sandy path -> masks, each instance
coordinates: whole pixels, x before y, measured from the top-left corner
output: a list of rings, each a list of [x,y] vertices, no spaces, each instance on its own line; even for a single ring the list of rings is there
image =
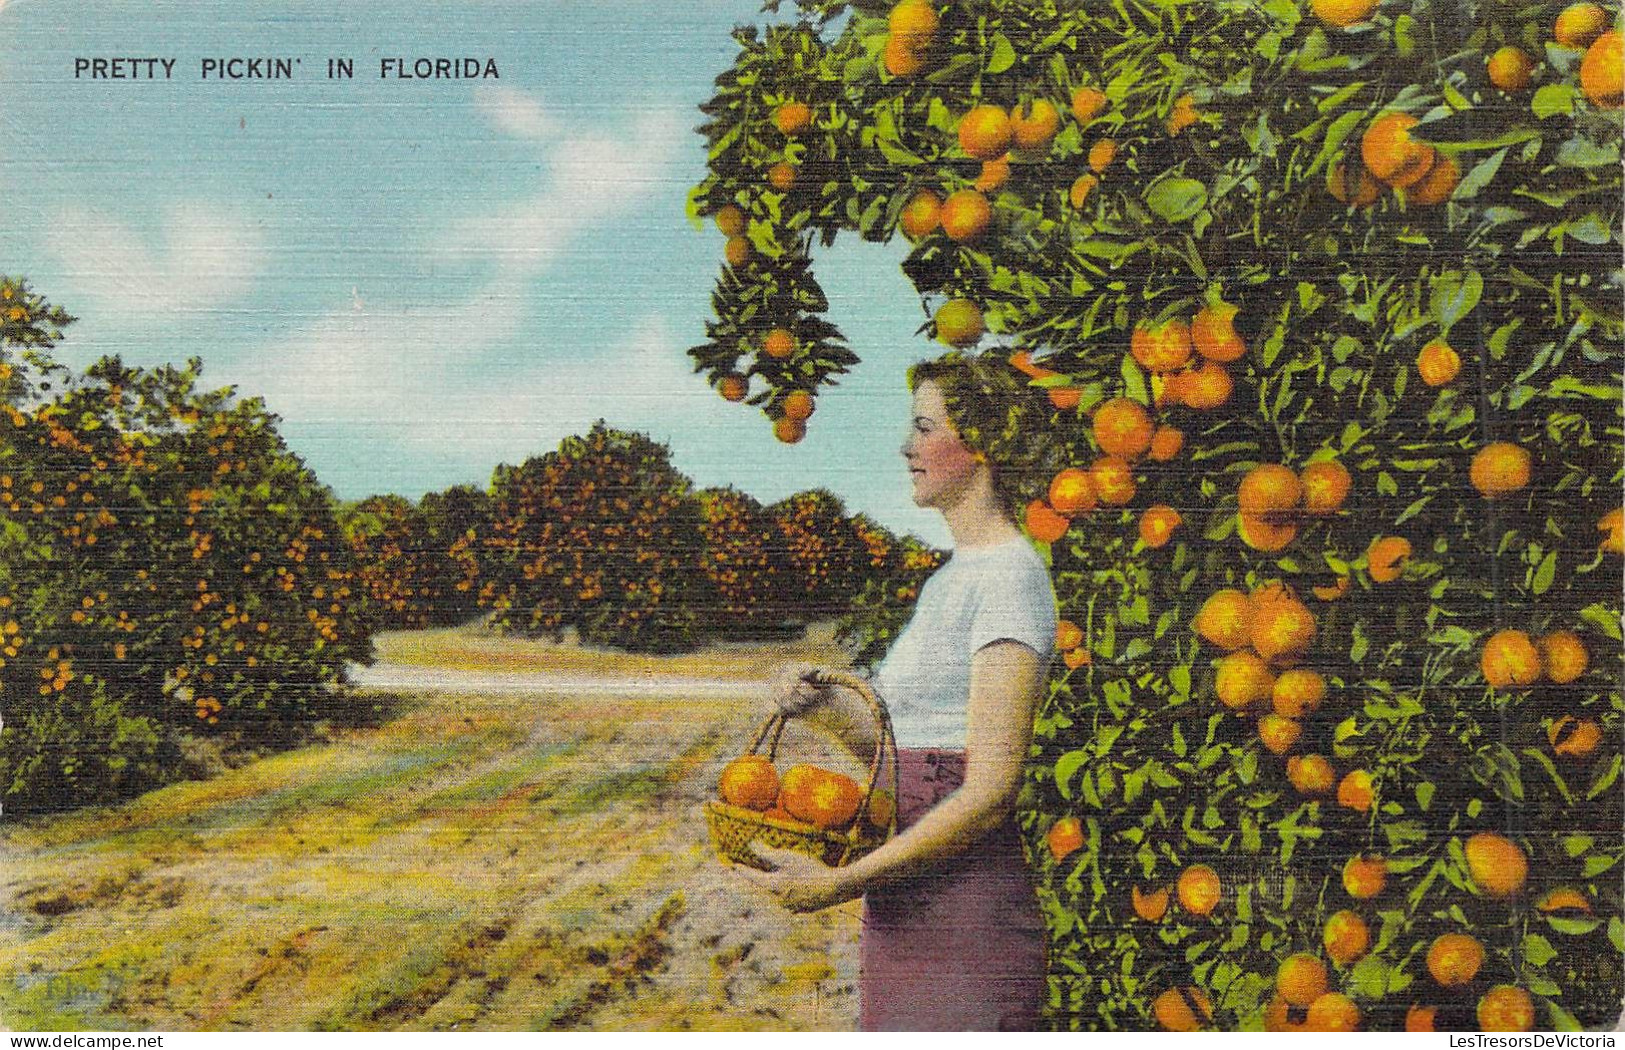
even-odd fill
[[[743,748],[761,715],[761,681],[786,659],[785,651],[730,652],[630,669],[624,658],[584,671],[593,654],[572,654],[558,670],[536,671],[535,647],[506,650],[483,636],[458,649],[455,669],[385,661],[357,675],[364,686],[409,697],[394,719],[375,728],[337,731],[328,742],[266,757],[204,781],[180,783],[122,804],[0,826],[0,975],[0,1026],[24,1030],[150,1029],[163,1030],[852,1030],[856,1021],[857,902],[813,916],[792,916],[713,858],[701,812],[723,765]],[[796,751],[815,761],[813,740],[801,740]]]

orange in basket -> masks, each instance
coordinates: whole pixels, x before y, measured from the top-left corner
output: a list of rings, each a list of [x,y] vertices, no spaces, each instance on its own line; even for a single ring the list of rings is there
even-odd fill
[[[780,783],[777,771],[765,756],[748,754],[733,760],[724,770],[719,781],[719,794],[723,800],[733,805],[753,810],[764,811],[774,807],[779,797]]]
[[[827,830],[840,828],[851,824],[863,801],[864,790],[850,777],[811,765],[798,765],[791,768],[782,779],[779,802],[793,817]]]
[[[875,721],[876,747],[865,784],[844,775],[807,764],[794,765],[779,779],[774,763],[780,738],[790,716],[777,711],[764,722],[746,754],[728,763],[719,785],[721,799],[706,803],[705,810],[713,846],[720,858],[758,868],[765,866],[752,849],[755,845],[794,850],[834,866],[845,865],[880,846],[896,829],[897,765],[896,746],[888,714],[882,702],[864,680],[839,672],[819,676],[817,684],[840,686],[854,691],[866,702]],[[889,777],[889,789],[876,788],[883,773]]]

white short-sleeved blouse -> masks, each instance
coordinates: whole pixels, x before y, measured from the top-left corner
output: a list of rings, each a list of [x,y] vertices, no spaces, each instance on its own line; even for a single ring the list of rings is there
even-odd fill
[[[965,748],[972,655],[998,640],[1011,639],[1032,648],[1046,666],[1053,654],[1057,621],[1056,600],[1047,567],[1025,537],[992,546],[958,550],[924,584],[911,620],[875,672],[873,683],[889,707],[898,747],[961,749]]]

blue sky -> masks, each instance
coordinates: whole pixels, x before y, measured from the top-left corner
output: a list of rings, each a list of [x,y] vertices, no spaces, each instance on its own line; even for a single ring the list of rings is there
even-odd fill
[[[940,516],[914,507],[899,453],[909,414],[904,369],[938,350],[914,333],[924,314],[899,266],[905,247],[840,243],[817,260],[832,313],[864,362],[821,400],[805,442],[781,446],[758,410],[722,402],[691,369],[684,349],[702,340],[722,239],[686,221],[686,190],[704,175],[699,105],[734,55],[731,26],[761,19],[757,4],[720,0],[616,3],[516,2],[76,3],[0,0],[0,272],[27,274],[38,290],[80,317],[59,355],[74,365],[114,352],[140,365],[202,357],[206,379],[266,398],[294,448],[343,498],[390,491],[412,496],[460,482],[486,483],[493,466],[544,451],[600,418],[669,443],[677,465],[702,485],[732,484],[766,501],[819,485],[889,525],[946,545]],[[494,57],[502,79],[425,82],[379,80],[380,57]],[[75,81],[75,57],[175,57],[172,81]],[[199,81],[202,57],[300,57],[293,81]],[[329,84],[322,72],[330,55],[355,59],[355,80]]]

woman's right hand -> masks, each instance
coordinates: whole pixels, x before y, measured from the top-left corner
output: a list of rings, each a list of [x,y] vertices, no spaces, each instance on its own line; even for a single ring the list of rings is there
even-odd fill
[[[779,675],[771,692],[776,706],[781,713],[791,716],[800,715],[830,700],[832,686],[819,684],[813,679],[821,673],[818,667],[808,664],[800,664],[788,668]]]

